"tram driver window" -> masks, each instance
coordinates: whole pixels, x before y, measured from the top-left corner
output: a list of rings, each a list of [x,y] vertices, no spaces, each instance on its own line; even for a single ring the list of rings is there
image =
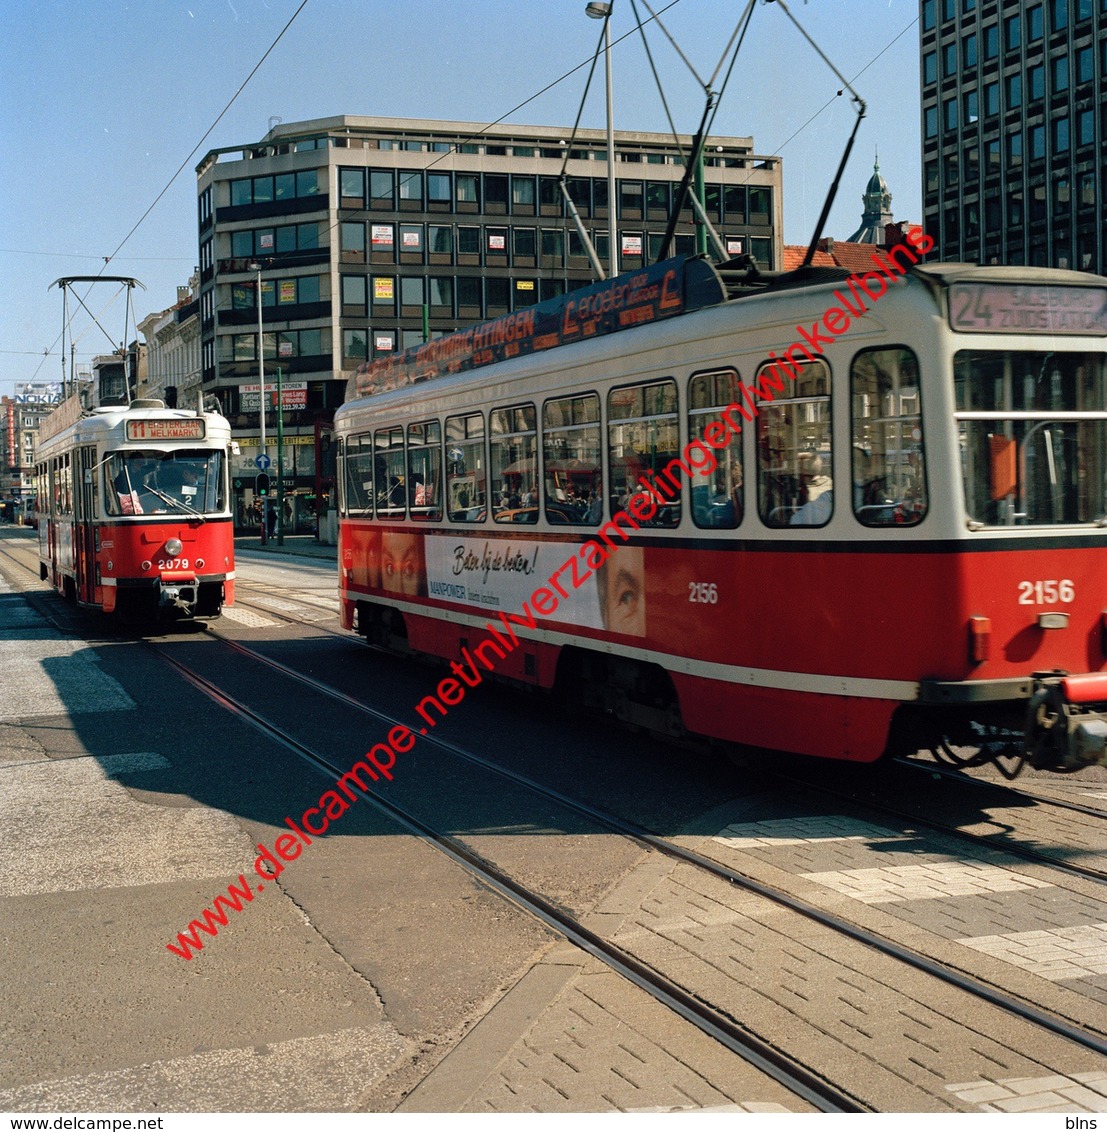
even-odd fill
[[[450,520],[455,522],[472,523],[484,521],[487,517],[485,439],[484,418],[480,412],[446,419],[446,503]]]
[[[852,437],[852,504],[855,515],[864,526],[875,527],[915,525],[924,519],[928,504],[925,469],[918,362],[913,352],[903,347],[864,350],[854,358],[851,368]]]
[[[794,364],[795,377],[788,376],[782,363],[774,362],[762,366],[753,387],[758,398],[757,439],[758,467],[758,507],[762,520],[768,527],[823,527],[830,521],[834,506],[829,369],[821,361]],[[773,394],[786,388],[790,396],[774,398]]]
[[[502,523],[531,524],[538,522],[538,504],[536,412],[533,404],[492,410],[489,417],[490,445],[490,468],[492,480],[492,504],[495,521]]]
[[[1050,350],[1025,351],[961,349],[954,356],[953,377],[966,505],[970,521],[981,526],[1023,526],[1101,523],[1107,515],[1107,394],[1107,364],[1102,351]]]
[[[543,407],[544,491],[546,519],[552,524],[598,526],[602,514],[602,474],[600,456],[600,439],[599,398],[595,393],[547,401]]]
[[[224,453],[214,449],[181,449],[169,452],[146,449],[111,452],[104,465],[106,509],[109,515],[222,513],[226,506]]]
[[[692,480],[691,493],[692,517],[697,527],[712,529],[734,529],[741,523],[744,511],[744,493],[740,435],[731,435],[724,448],[715,449],[703,437],[712,424],[720,424],[723,411],[736,400],[741,400],[738,372],[732,369],[720,371],[693,375],[689,383],[689,436],[691,440],[699,440],[705,448],[712,449],[715,466],[713,470],[702,472]]]
[[[608,394],[608,451],[610,474],[608,501],[612,515],[624,510],[636,495],[654,500],[643,485],[649,485],[666,501],[649,519],[635,520],[643,527],[675,527],[680,521],[680,479],[682,471],[679,437],[676,383],[670,379],[614,389]]]

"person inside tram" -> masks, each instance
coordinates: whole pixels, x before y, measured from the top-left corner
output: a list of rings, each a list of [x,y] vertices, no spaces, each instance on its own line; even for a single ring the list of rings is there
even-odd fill
[[[797,456],[798,480],[804,492],[805,501],[789,519],[789,525],[806,526],[821,526],[828,522],[833,510],[833,487],[831,477],[823,473],[822,457],[813,449],[806,449]]]
[[[126,463],[122,463],[120,468],[111,481],[116,497],[116,501],[109,500],[109,513],[122,514],[126,515],[138,513],[138,507],[137,484],[132,480]]]

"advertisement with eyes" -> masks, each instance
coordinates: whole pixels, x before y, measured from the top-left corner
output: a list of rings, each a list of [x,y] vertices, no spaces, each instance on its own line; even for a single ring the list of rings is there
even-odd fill
[[[384,530],[381,539],[380,566],[380,587],[386,593],[393,593],[409,596],[425,596],[427,592],[422,533],[406,530]]]
[[[647,629],[645,569],[643,548],[630,546],[606,546],[594,539],[579,545],[527,539],[495,539],[429,536],[425,545],[429,597],[478,609],[487,614],[501,613],[523,625],[535,618],[636,637],[645,637]]]

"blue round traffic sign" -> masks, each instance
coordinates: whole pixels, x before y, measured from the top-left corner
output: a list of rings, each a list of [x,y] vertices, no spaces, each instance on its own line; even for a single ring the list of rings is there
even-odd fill
[[[255,459],[255,463],[258,468],[263,471],[267,470],[271,465],[271,459],[265,454],[259,454]]]

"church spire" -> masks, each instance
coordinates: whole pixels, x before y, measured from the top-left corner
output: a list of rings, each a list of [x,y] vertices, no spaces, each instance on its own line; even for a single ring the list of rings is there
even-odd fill
[[[878,152],[874,148],[874,169],[862,198],[864,208],[860,228],[849,238],[849,242],[866,243],[883,245],[886,224],[893,223],[891,207],[892,196],[884,179],[880,174]]]

